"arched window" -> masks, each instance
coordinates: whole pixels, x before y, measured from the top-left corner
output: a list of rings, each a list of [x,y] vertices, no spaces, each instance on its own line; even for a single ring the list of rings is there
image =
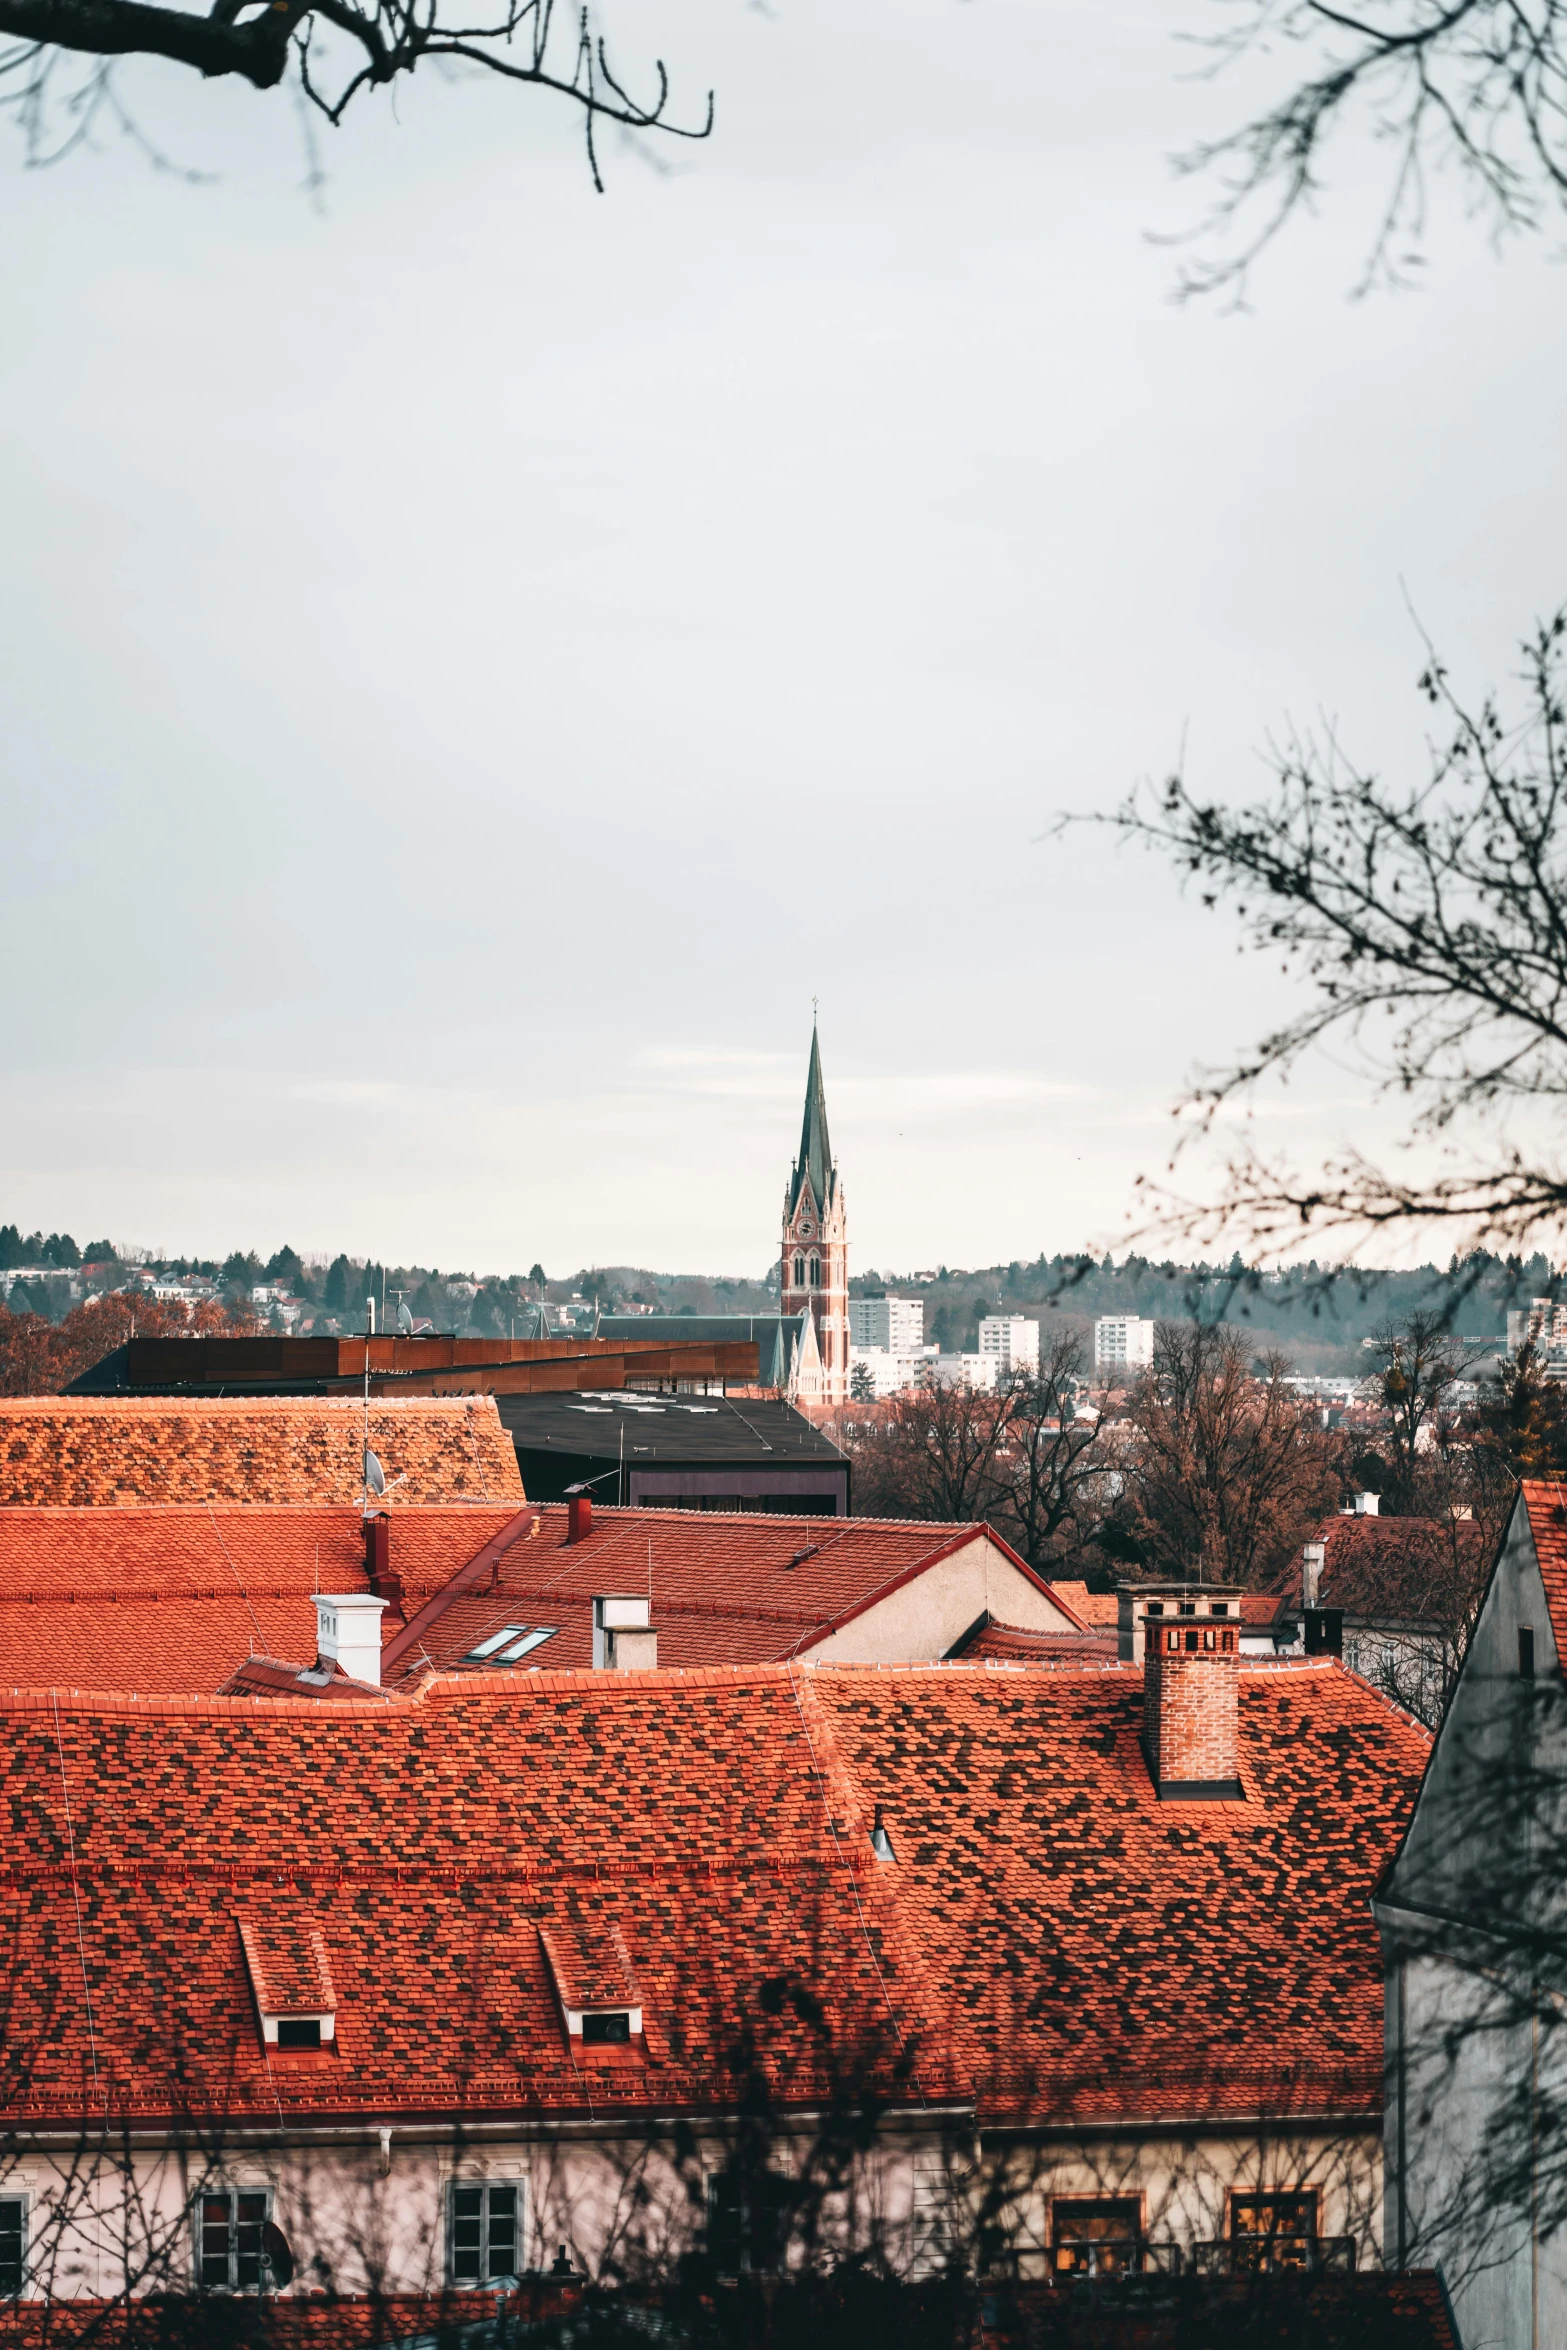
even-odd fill
[[[814,1288],[820,1286],[821,1278],[821,1270],[820,1259],[813,1255],[810,1261],[810,1285]]]
[[[794,1260],[793,1271],[793,1287],[798,1288],[804,1285],[805,1275],[805,1265],[802,1257],[796,1256]]]

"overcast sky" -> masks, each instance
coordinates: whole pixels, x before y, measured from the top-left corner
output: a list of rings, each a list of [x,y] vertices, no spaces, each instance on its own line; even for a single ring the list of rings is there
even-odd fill
[[[1346,151],[1325,217],[1284,239],[1242,315],[1170,301],[1176,260],[1147,236],[1191,215],[1165,159],[1239,102],[1190,81],[1178,41],[1213,0],[835,0],[641,0],[619,29],[628,70],[657,40],[689,105],[716,86],[718,135],[650,164],[607,139],[608,194],[595,197],[566,111],[531,93],[429,80],[325,138],[326,209],[308,204],[289,105],[148,65],[129,80],[147,130],[211,186],[152,172],[124,142],[32,175],[0,150],[0,667],[5,805],[2,1219],[169,1249],[342,1248],[484,1270],[622,1262],[758,1273],[771,1258],[816,998],[855,1269],[985,1262],[1118,1239],[1136,1172],[1160,1165],[1182,1080],[1245,1044],[1282,993],[1161,870],[1097,837],[1049,838],[1056,810],[1101,807],[1177,758],[1216,791],[1254,790],[1267,732],[1327,709],[1366,759],[1407,767],[1422,738],[1410,597],[1465,681],[1503,676],[1526,624],[1567,594],[1567,487],[1560,433],[1567,281],[1544,246],[1496,257],[1472,227],[1444,226],[1418,295],[1349,300],[1375,197],[1371,150]],[[1297,1089],[1284,1127],[1302,1157],[1392,1129],[1328,1072]]]

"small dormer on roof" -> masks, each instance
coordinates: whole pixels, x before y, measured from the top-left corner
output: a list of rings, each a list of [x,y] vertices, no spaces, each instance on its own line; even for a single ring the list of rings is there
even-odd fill
[[[539,1940],[565,2028],[575,2054],[579,2049],[636,2045],[644,2039],[643,2002],[626,1945],[618,1924],[558,1919],[538,1926]]]
[[[236,1923],[265,2048],[284,2051],[329,2048],[335,2045],[338,2003],[324,1931],[314,1911],[289,1897],[281,1897],[262,1908],[239,1913]]]

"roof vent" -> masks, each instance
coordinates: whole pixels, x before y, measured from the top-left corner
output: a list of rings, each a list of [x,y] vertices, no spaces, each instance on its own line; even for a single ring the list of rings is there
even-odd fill
[[[315,1594],[318,1660],[323,1663],[335,1662],[339,1669],[352,1678],[379,1687],[381,1676],[381,1619],[388,1602],[379,1596],[356,1594]]]
[[[1326,1544],[1320,1540],[1304,1544],[1302,1555],[1302,1605],[1307,1610],[1314,1610],[1319,1606],[1322,1577],[1326,1558]]]
[[[883,1806],[877,1803],[870,1839],[871,1849],[877,1859],[883,1861],[893,1861],[896,1857],[890,1836],[885,1826]]]
[[[1352,1509],[1354,1516],[1379,1516],[1380,1498],[1378,1494],[1371,1492],[1360,1492],[1353,1497]]]

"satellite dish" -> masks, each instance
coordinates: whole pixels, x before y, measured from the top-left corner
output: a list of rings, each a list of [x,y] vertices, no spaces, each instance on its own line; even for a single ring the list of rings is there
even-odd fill
[[[364,1453],[364,1480],[367,1490],[378,1496],[384,1495],[386,1488],[386,1478],[384,1469],[377,1455],[366,1445]]]
[[[294,2274],[294,2263],[291,2249],[281,2229],[268,2220],[262,2227],[262,2253],[270,2274],[270,2280],[274,2289],[284,2288],[292,2281]]]
[[[412,1335],[414,1331],[414,1319],[406,1300],[400,1300],[397,1312],[397,1324],[400,1334]]]

